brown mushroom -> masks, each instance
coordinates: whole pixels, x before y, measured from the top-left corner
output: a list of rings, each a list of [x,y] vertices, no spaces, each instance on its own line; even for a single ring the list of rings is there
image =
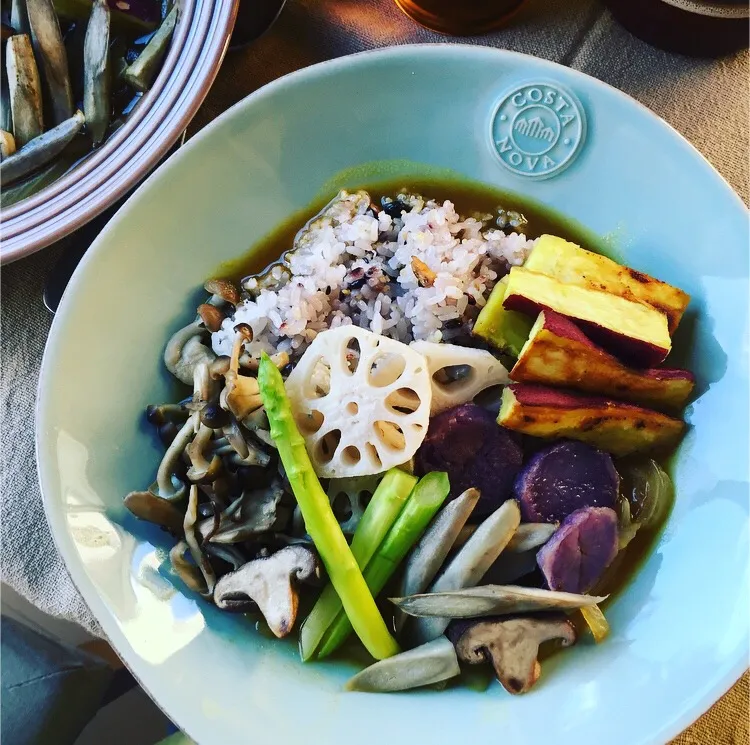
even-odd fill
[[[176,475],[176,470],[184,453],[194,434],[194,422],[192,416],[184,423],[165,453],[159,466],[155,482],[148,489],[154,496],[174,502],[184,498],[186,488],[184,483]]]
[[[200,418],[201,424],[213,430],[220,429],[228,424],[230,420],[228,413],[223,410],[218,403],[209,403],[200,410]]]
[[[186,542],[193,560],[200,571],[206,584],[205,590],[201,593],[206,597],[211,597],[216,583],[216,576],[213,568],[208,558],[201,548],[197,529],[198,507],[198,486],[192,485],[190,489],[187,509],[184,518],[183,526]]]
[[[296,620],[299,599],[296,584],[313,578],[320,572],[317,557],[310,549],[300,545],[293,545],[282,549],[268,557],[256,559],[221,578],[216,585],[214,592],[214,601],[219,608],[227,610],[246,609],[251,602],[256,604],[274,635],[279,638],[287,636],[293,628]]]
[[[239,366],[247,370],[255,372],[259,369],[259,358],[251,356],[248,352],[243,352],[239,358]],[[280,371],[290,363],[290,357],[288,353],[284,351],[279,351],[270,356],[271,360]]]
[[[209,299],[209,304],[216,305],[223,303],[227,303],[235,307],[240,301],[240,294],[238,289],[233,282],[228,280],[227,279],[210,279],[204,283],[204,289],[213,296]]]
[[[563,614],[541,614],[533,616],[500,617],[454,621],[448,626],[447,635],[454,645],[459,659],[472,665],[487,661],[492,664],[497,678],[506,690],[513,694],[525,693],[536,683],[541,673],[541,666],[537,659],[540,644],[558,638],[565,647],[575,644],[577,638],[575,628]]]
[[[220,431],[224,436],[235,451],[234,455],[230,456],[231,460],[234,465],[245,465],[266,467],[270,461],[270,456],[245,438],[236,420],[232,418],[227,426],[223,427]]]
[[[183,514],[172,503],[155,495],[149,491],[132,491],[124,499],[125,507],[138,518],[155,524],[165,528],[176,535],[181,535],[183,527]]]
[[[181,381],[187,385],[194,385],[194,366],[203,361],[211,363],[217,355],[201,341],[205,331],[199,319],[175,332],[166,345],[164,353],[164,362],[167,369]]]
[[[216,479],[222,471],[222,462],[219,455],[214,455],[209,461],[205,452],[211,440],[213,431],[202,423],[198,432],[193,440],[186,449],[191,465],[187,472],[187,478],[194,483],[210,482]]]
[[[191,590],[198,593],[204,593],[206,590],[206,583],[201,573],[194,564],[186,560],[185,556],[189,549],[187,542],[185,540],[181,540],[170,550],[169,555],[170,562],[175,573],[185,584]]]
[[[174,404],[148,405],[146,408],[146,417],[148,422],[156,426],[160,426],[169,423],[182,423],[187,419],[190,413],[187,407],[180,403]]]
[[[270,424],[264,408],[257,409],[242,420],[242,425],[262,442],[276,449],[276,445],[270,433]]]
[[[281,482],[277,480],[267,488],[250,491],[245,491],[222,512],[218,529],[213,531],[213,518],[200,522],[199,529],[205,540],[209,540],[213,543],[229,544],[240,543],[254,536],[281,528],[288,521],[290,510],[283,505],[284,490]]]
[[[245,376],[239,374],[239,359],[244,342],[253,340],[253,333],[251,327],[243,322],[233,327],[236,333],[230,360],[229,368],[224,376],[225,384],[219,399],[220,404],[223,409],[232,413],[240,421],[263,405],[259,390],[259,385],[256,378]]]
[[[226,316],[221,309],[210,303],[203,303],[197,307],[197,313],[206,329],[213,333],[219,331]]]
[[[213,360],[209,365],[209,374],[213,380],[218,380],[224,377],[230,367],[231,359],[228,355],[220,355]]]

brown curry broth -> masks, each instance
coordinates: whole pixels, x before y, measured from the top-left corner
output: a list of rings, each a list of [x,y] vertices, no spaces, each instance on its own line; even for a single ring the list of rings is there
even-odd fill
[[[494,214],[499,205],[508,210],[515,210],[527,217],[528,223],[524,231],[529,237],[534,238],[546,233],[551,233],[580,244],[590,246],[595,237],[583,227],[563,217],[511,194],[483,185],[460,180],[436,179],[402,179],[366,183],[357,188],[366,189],[378,206],[382,195],[394,197],[400,192],[418,193],[442,203],[447,198],[455,204],[457,212],[466,215],[477,212]],[[331,193],[315,201],[311,205],[296,213],[251,247],[247,254],[219,266],[220,275],[238,282],[245,276],[262,273],[270,265],[278,262],[280,256],[290,249],[300,228],[320,212],[336,194]]]
[[[485,185],[461,180],[434,178],[430,179],[401,178],[394,180],[365,183],[358,187],[368,191],[377,205],[382,195],[395,198],[398,193],[418,193],[442,203],[446,198],[453,202],[459,214],[468,215],[479,212],[494,214],[499,206],[519,212],[529,221],[522,229],[528,237],[535,238],[546,233],[554,234],[602,254],[608,254],[602,241],[583,226],[561,215],[523,198]],[[219,267],[215,276],[222,276],[238,282],[245,276],[262,273],[292,247],[296,235],[302,226],[318,214],[336,194],[332,193],[314,201],[310,206],[297,212],[250,248],[246,254]],[[651,552],[671,511],[671,504],[663,523],[654,529],[639,531],[608,573],[603,584],[597,591],[610,595],[603,608],[625,587]],[[349,661],[360,658],[354,645],[348,643],[333,657],[344,657]],[[573,615],[580,632],[586,628],[580,614]],[[659,459],[662,466],[670,472],[670,458]],[[542,650],[542,659],[554,651],[554,647]]]

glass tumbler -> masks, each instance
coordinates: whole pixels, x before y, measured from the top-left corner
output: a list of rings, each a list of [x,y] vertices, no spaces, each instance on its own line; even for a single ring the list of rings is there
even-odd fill
[[[427,28],[446,34],[457,35],[470,35],[486,33],[504,25],[523,4],[526,0],[394,0],[400,9],[411,18]]]

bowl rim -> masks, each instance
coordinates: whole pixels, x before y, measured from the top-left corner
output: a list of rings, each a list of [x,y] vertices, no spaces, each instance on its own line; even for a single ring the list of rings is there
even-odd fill
[[[53,540],[75,585],[87,603],[125,664],[155,703],[161,708],[133,669],[138,657],[85,570],[71,542],[64,540],[63,513],[51,498],[53,478],[42,457],[44,445],[42,432],[48,430],[44,408],[45,390],[50,387],[54,374],[55,347],[63,341],[56,331],[63,324],[67,309],[84,277],[88,263],[106,241],[106,227],[92,244],[73,274],[54,317],[44,352],[38,381],[35,411],[35,455],[40,489],[45,513]],[[675,139],[688,154],[699,159],[726,192],[726,197],[750,214],[747,206],[726,180],[697,148],[660,116],[624,92],[590,75],[558,63],[516,51],[463,43],[423,43],[376,48],[323,61],[287,74],[265,85],[234,104],[206,126],[181,149],[180,153],[189,151],[205,138],[211,137],[214,129],[238,110],[294,84],[349,66],[353,60],[374,57],[409,57],[414,54],[423,55],[450,53],[489,53],[521,60],[531,60],[563,70],[584,85],[609,92],[635,106]],[[692,724],[732,688],[747,669],[746,654],[741,653],[733,664],[726,667],[712,685],[690,707],[641,741],[638,745],[661,745],[672,740]],[[128,219],[130,198],[109,224],[115,225]],[[161,166],[149,175],[139,187],[145,186],[167,167]],[[745,639],[750,642],[750,628]]]
[[[77,166],[36,194],[2,210],[0,221],[3,237],[0,253],[0,263],[8,263],[32,254],[78,229],[125,195],[155,167],[181,135],[201,105],[212,85],[228,47],[240,0],[181,0],[174,40],[154,85],[141,99],[128,119],[101,147],[95,150]]]

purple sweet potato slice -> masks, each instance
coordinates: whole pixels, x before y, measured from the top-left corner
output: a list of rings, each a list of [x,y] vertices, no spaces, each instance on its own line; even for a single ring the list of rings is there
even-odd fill
[[[551,539],[537,554],[537,563],[545,578],[549,589],[580,594],[588,592],[599,580],[618,552],[618,523],[616,511],[607,507],[585,507],[568,515]]]
[[[448,471],[451,487],[450,498],[455,498],[469,488],[477,488],[481,496],[472,514],[472,519],[483,518],[495,511],[512,494],[513,484],[522,463],[522,450],[513,435],[497,424],[493,415],[479,406],[469,403],[452,408],[431,419],[427,435],[416,455],[416,472],[423,474],[437,470]]]
[[[575,511],[585,507],[601,507],[614,508],[618,493],[619,477],[609,454],[577,441],[563,441],[545,448],[534,455],[519,473],[514,486],[515,497],[521,505],[522,522],[554,522],[562,520]]]

